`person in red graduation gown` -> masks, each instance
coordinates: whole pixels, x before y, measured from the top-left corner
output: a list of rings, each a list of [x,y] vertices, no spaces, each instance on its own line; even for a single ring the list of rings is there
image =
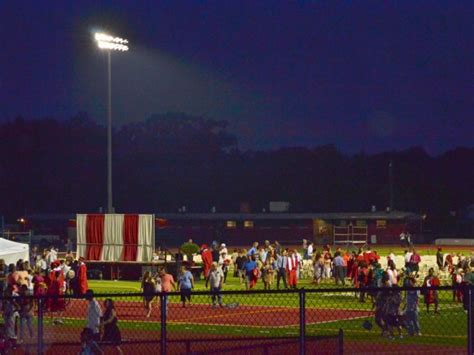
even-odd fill
[[[87,267],[85,263],[85,259],[81,256],[79,259],[78,271],[76,276],[77,278],[77,293],[80,295],[84,295],[88,289],[87,271]]]
[[[207,286],[207,281],[209,274],[213,261],[212,252],[211,252],[206,244],[201,245],[201,256],[203,264],[203,269],[204,277],[206,280],[206,284]]]

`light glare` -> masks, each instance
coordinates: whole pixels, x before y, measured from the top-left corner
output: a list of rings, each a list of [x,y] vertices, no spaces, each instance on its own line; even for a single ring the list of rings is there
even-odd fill
[[[121,51],[129,51],[129,47],[125,44],[128,44],[128,40],[118,37],[114,37],[104,33],[95,33],[95,39],[97,42],[100,49],[116,50]]]

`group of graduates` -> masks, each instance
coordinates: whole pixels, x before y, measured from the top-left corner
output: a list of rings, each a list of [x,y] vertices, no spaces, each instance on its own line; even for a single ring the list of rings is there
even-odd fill
[[[47,267],[42,262],[31,265],[28,260],[18,260],[16,264],[5,265],[4,260],[0,259],[0,289],[3,294],[2,310],[4,321],[3,335],[7,342],[13,346],[24,341],[24,328],[27,327],[31,338],[33,336],[32,321],[38,302],[28,296],[47,296],[43,305],[43,311],[50,312],[52,318],[56,314],[53,324],[62,324],[61,314],[65,309],[65,299],[60,297],[67,292],[82,296],[87,290],[87,269],[83,259],[76,261],[68,257],[64,260],[53,259]],[[17,334],[17,324],[19,320],[20,326],[20,334]]]
[[[441,247],[439,247],[436,256],[436,260],[439,270],[445,272],[449,274],[454,288],[453,293],[453,301],[463,302],[463,294],[462,289],[465,282],[465,275],[469,272],[470,264],[474,262],[474,253],[470,256],[465,256],[461,254],[457,254],[457,260],[456,264],[453,254],[448,254],[444,255]]]
[[[302,267],[302,256],[294,249],[284,249],[277,240],[272,244],[267,240],[261,245],[255,241],[249,249],[241,249],[235,250],[230,256],[225,244],[213,243],[210,248],[205,243],[201,247],[201,256],[203,263],[203,274],[207,281],[213,263],[217,264],[223,271],[225,284],[230,263],[234,265],[234,276],[239,277],[241,284],[245,284],[246,289],[253,289],[259,280],[261,280],[265,289],[271,289],[276,276],[278,289],[283,283],[284,288],[296,288]]]
[[[380,268],[379,262],[380,258],[376,251],[373,251],[369,248],[363,252],[361,248],[358,252],[354,251],[350,253],[338,247],[333,254],[331,247],[326,244],[321,252],[316,252],[313,258],[313,283],[318,284],[324,279],[334,278],[336,283],[346,285],[346,279],[350,279],[355,287],[367,287],[372,286],[374,287],[381,286],[381,270],[377,270],[377,266]]]

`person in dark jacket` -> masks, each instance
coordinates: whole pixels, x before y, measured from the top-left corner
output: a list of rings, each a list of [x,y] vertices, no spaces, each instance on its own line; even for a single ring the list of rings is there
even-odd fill
[[[101,324],[103,331],[102,341],[114,345],[119,353],[122,354],[122,351],[120,347],[121,341],[121,335],[120,331],[118,327],[118,320],[114,304],[112,299],[105,299],[104,304],[105,310],[103,315]]]

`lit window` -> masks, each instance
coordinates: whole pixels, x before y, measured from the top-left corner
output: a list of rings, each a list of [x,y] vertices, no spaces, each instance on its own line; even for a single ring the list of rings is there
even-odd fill
[[[226,227],[229,228],[236,228],[237,224],[236,225],[236,221],[227,221],[226,223]]]
[[[386,220],[377,220],[376,223],[376,228],[381,229],[387,228],[386,227]]]
[[[366,221],[364,220],[357,220],[356,222],[356,226],[359,227],[365,227],[366,225]]]
[[[244,227],[247,228],[253,228],[254,226],[254,222],[252,221],[244,221]]]

